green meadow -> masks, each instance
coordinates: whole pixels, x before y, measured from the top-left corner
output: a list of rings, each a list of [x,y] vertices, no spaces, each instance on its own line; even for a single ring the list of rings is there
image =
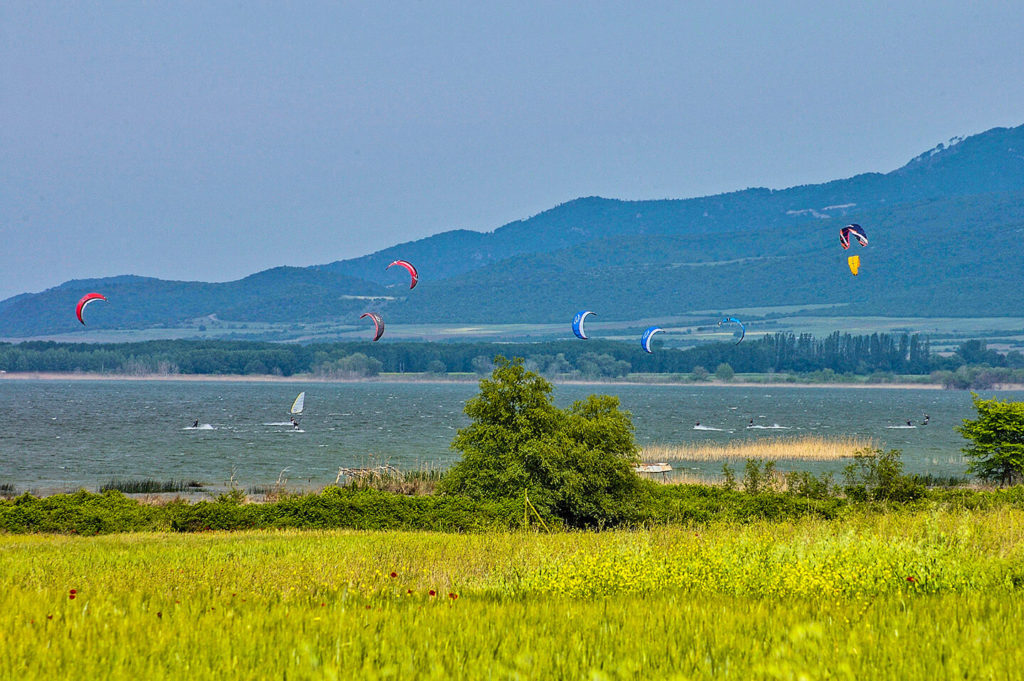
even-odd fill
[[[339,678],[570,679],[1015,678],[1022,667],[1024,654],[1015,643],[1024,633],[1024,511],[1007,505],[985,510],[856,510],[832,521],[811,517],[785,521],[717,522],[631,531],[538,533],[532,531],[475,533],[385,532],[285,530],[195,534],[141,533],[83,537],[63,535],[5,535],[0,537],[0,658],[8,679],[335,679]]]

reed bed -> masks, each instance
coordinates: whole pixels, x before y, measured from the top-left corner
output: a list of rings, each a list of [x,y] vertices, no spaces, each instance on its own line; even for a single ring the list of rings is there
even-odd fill
[[[194,480],[179,480],[175,479],[165,480],[159,480],[150,478],[144,479],[119,479],[115,478],[103,484],[99,488],[100,493],[112,490],[121,492],[125,494],[146,494],[191,491],[198,490],[204,486],[201,482]]]
[[[806,435],[800,436],[777,437],[726,443],[704,442],[677,445],[659,444],[644,447],[641,453],[642,460],[651,462],[658,461],[720,461],[754,459],[767,460],[832,461],[853,456],[857,451],[876,448],[876,442],[870,438],[848,437],[825,437]]]

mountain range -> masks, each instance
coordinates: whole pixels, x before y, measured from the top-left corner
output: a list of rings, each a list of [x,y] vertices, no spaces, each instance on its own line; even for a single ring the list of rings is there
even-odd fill
[[[352,324],[368,309],[402,324],[447,324],[548,323],[569,320],[578,309],[595,309],[602,320],[626,322],[675,316],[699,310],[835,305],[834,314],[897,316],[1022,316],[1024,302],[1024,125],[993,130],[936,146],[896,170],[780,190],[756,188],[694,199],[628,201],[592,197],[580,198],[490,232],[450,231],[353,259],[307,267],[278,267],[227,283],[183,282],[135,276],[70,281],[46,291],[22,294],[0,302],[0,337],[17,338],[66,335],[82,329],[72,314],[76,300],[87,291],[103,292],[111,302],[88,309],[92,328],[135,329],[190,327],[200,320],[285,324]],[[839,248],[838,230],[850,221],[864,225],[870,240],[868,247]],[[404,271],[384,268],[399,257],[418,265],[420,284],[410,292]],[[849,253],[861,256],[861,273],[853,278],[845,262]]]

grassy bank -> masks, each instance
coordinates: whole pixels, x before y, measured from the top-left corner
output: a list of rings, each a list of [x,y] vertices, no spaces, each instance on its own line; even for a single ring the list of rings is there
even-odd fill
[[[231,678],[669,678],[1013,678],[1024,659],[1024,653],[1004,643],[1024,634],[1019,588],[1024,581],[1024,510],[1004,507],[981,511],[856,512],[838,520],[755,521],[627,532],[538,534],[518,532],[467,534],[286,531],[190,534],[140,534],[99,537],[4,536],[0,544],[0,661],[14,678],[221,679],[229,668]]]

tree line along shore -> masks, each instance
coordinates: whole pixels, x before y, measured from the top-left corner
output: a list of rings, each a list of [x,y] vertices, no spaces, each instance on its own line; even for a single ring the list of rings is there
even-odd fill
[[[820,339],[809,335],[773,334],[739,343],[713,343],[683,350],[664,347],[649,355],[631,344],[602,340],[528,343],[337,343],[304,345],[240,341],[195,341],[181,340],[107,344],[62,343],[38,341],[0,345],[0,376],[65,377],[79,375],[129,377],[201,377],[324,380],[474,380],[491,372],[495,355],[522,357],[527,368],[559,382],[685,382],[743,384],[878,385],[938,385],[946,388],[987,389],[1024,384],[1024,355],[1014,350],[1004,354],[988,348],[984,341],[965,341],[950,356],[933,353],[927,340],[916,335],[876,334],[859,337],[837,332]]]

